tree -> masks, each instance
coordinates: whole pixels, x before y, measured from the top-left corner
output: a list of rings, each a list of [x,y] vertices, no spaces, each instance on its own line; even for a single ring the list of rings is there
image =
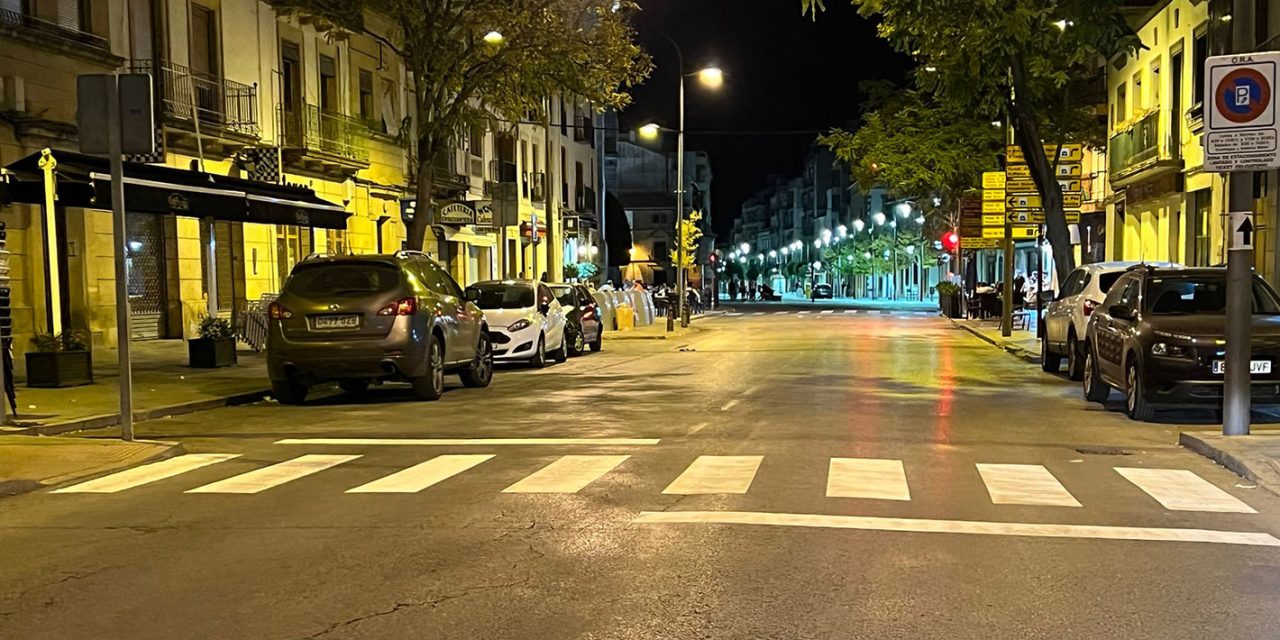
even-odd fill
[[[853,177],[865,191],[878,186],[886,187],[894,196],[921,198],[923,207],[933,208],[933,198],[938,197],[938,208],[951,213],[945,226],[951,228],[957,227],[959,198],[966,191],[976,187],[981,172],[997,168],[997,155],[1003,150],[1002,130],[991,125],[990,120],[976,117],[970,112],[957,109],[927,92],[916,89],[889,91],[880,89],[869,110],[863,116],[861,126],[854,131],[836,129],[818,139],[852,168]]]
[[[1103,59],[1136,50],[1142,44],[1121,13],[1126,0],[974,0],[963,2],[922,2],[918,0],[851,0],[862,15],[878,19],[880,36],[918,59],[917,82],[957,109],[986,118],[1005,120],[1012,126],[1016,143],[1025,157],[1045,209],[1048,234],[1060,278],[1064,279],[1075,264],[1054,164],[1042,147],[1043,141],[1099,143],[1106,130],[1092,109],[1089,90],[1081,90],[1082,81],[1098,76]],[[802,10],[815,16],[823,7],[824,0],[801,0]]]
[[[671,265],[678,265],[677,269],[682,268],[689,272],[696,266],[697,250],[700,238],[704,235],[700,223],[703,215],[697,211],[693,211],[681,221],[680,230],[680,237],[676,248],[670,250]],[[683,244],[683,262],[680,261],[680,244]]]
[[[413,132],[410,149],[415,169],[418,209],[428,214],[415,216],[408,230],[408,247],[420,250],[435,213],[433,191],[436,159],[472,126],[483,126],[498,118],[517,121],[530,111],[546,115],[544,100],[552,95],[577,96],[600,108],[621,108],[629,104],[628,88],[646,78],[652,66],[648,57],[635,42],[629,18],[638,7],[631,0],[271,0],[282,12],[299,11],[320,19],[322,28],[369,33],[394,49],[403,60],[411,77],[413,98]],[[390,34],[374,34],[363,29],[365,11],[384,17],[393,26]]]

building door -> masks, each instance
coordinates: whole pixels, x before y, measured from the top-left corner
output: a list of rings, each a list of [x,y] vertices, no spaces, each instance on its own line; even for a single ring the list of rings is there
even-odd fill
[[[214,223],[215,274],[217,281],[216,300],[219,314],[225,317],[231,316],[239,309],[238,301],[243,295],[242,274],[237,274],[237,268],[242,262],[242,244],[239,223],[220,221]],[[207,248],[210,241],[208,227],[203,221],[201,227],[201,243],[202,279],[203,293],[207,296],[208,269]]]
[[[190,4],[191,12],[190,37],[190,58],[192,77],[190,81],[194,84],[194,91],[197,102],[195,106],[201,119],[219,122],[223,111],[223,97],[221,93],[221,62],[220,39],[216,14],[210,9],[194,4]]]
[[[131,340],[158,339],[166,333],[164,317],[167,306],[165,259],[166,250],[163,219],[158,215],[127,213],[127,242],[128,278],[127,287],[131,316]]]

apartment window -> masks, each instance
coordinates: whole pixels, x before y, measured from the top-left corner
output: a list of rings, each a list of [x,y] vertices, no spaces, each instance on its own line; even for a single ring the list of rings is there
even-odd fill
[[[347,239],[345,230],[328,230],[326,233],[326,253],[330,255],[346,255],[348,251]]]
[[[580,162],[575,162],[575,198],[582,198],[584,195],[584,165]],[[582,209],[582,203],[579,203],[577,208]]]
[[[1151,108],[1159,108],[1161,101],[1161,71],[1159,62],[1155,62],[1150,68],[1150,85],[1151,89],[1148,104]]]
[[[1260,46],[1267,42],[1270,38],[1269,10],[1270,0],[1254,0],[1254,37],[1256,46]]]
[[[471,156],[479,158],[483,157],[483,144],[485,133],[485,129],[481,126],[471,126],[469,131],[468,150]]]
[[[311,229],[289,225],[276,225],[276,236],[278,272],[281,283],[288,276],[293,266],[311,252]]]
[[[1128,118],[1127,102],[1127,83],[1122,83],[1117,87],[1116,92],[1115,104],[1116,108],[1115,120],[1118,122]]]
[[[1191,244],[1189,248],[1188,263],[1192,266],[1207,266],[1211,265],[1210,246],[1210,225],[1213,217],[1210,212],[1211,204],[1211,189],[1202,189],[1191,193],[1190,209],[1191,217]]]
[[[392,135],[398,135],[401,123],[398,113],[399,103],[399,93],[396,88],[396,83],[387,79],[381,79],[381,109],[380,113],[383,126],[383,132]]]
[[[288,41],[282,41],[281,45],[282,101],[285,110],[292,112],[298,112],[301,103],[302,88],[302,73],[300,49],[300,44]]]
[[[1137,115],[1142,109],[1144,104],[1143,83],[1141,70],[1133,75],[1132,82],[1133,86],[1132,101],[1132,113]]]
[[[562,136],[567,135],[567,116],[563,98],[560,101],[559,115],[560,119],[560,132]]]
[[[321,54],[319,58],[320,96],[320,109],[336,113],[338,101],[338,88],[337,65],[335,58]]]
[[[1193,104],[1203,104],[1205,83],[1204,69],[1208,54],[1208,46],[1207,29],[1202,28],[1195,33],[1193,41],[1193,61],[1192,65],[1193,83],[1192,88]]]
[[[371,72],[366,70],[361,69],[358,74],[358,109],[359,117],[368,123],[374,119],[374,89],[373,76]]]
[[[213,76],[219,75],[220,61],[219,41],[215,11],[192,3],[191,7],[190,68],[197,74]]]

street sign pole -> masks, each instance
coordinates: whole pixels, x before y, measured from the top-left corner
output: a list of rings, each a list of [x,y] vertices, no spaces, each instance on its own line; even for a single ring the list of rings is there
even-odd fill
[[[121,439],[128,441],[133,441],[132,383],[130,349],[131,335],[127,280],[127,241],[124,199],[122,135],[118,78],[113,75],[106,84],[108,153],[111,179],[111,201],[112,205],[117,336],[118,350],[120,419]]]
[[[1004,229],[1003,259],[1004,257],[1003,275],[1002,308],[1001,333],[1002,337],[1010,337],[1012,332],[1012,316],[1014,265],[1014,243],[1012,227],[1012,223],[1006,215]]]
[[[1252,277],[1254,224],[1252,212],[1233,212],[1228,216],[1231,247],[1228,251],[1227,269],[1226,346],[1223,415],[1223,435],[1249,435],[1251,419],[1251,363]],[[1234,205],[1238,195],[1251,196],[1246,189],[1237,188],[1237,184],[1248,185],[1239,174],[1232,174],[1230,194]]]

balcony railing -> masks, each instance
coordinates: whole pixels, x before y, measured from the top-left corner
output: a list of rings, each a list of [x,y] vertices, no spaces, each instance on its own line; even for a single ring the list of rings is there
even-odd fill
[[[36,17],[23,12],[0,8],[0,27],[18,28],[66,41],[81,43],[97,49],[109,50],[109,41],[101,36],[66,25]]]
[[[1116,134],[1110,138],[1107,151],[1108,156],[1109,170],[1113,180],[1122,178],[1161,160],[1177,160],[1179,153],[1170,140],[1166,140],[1161,131],[1161,110],[1155,110],[1145,116],[1127,130]]]
[[[279,116],[283,124],[284,140],[287,146],[315,151],[358,162],[366,162],[368,158],[367,140],[369,131],[358,120],[345,115],[323,110],[314,105],[304,105],[297,109],[289,109],[282,105],[279,109]]]
[[[130,63],[130,71],[152,74],[155,85],[156,100],[161,104],[163,115],[180,122],[191,122],[197,116],[201,127],[216,128],[244,135],[256,137],[260,134],[257,87],[193,71],[185,66],[163,61],[135,60]]]

